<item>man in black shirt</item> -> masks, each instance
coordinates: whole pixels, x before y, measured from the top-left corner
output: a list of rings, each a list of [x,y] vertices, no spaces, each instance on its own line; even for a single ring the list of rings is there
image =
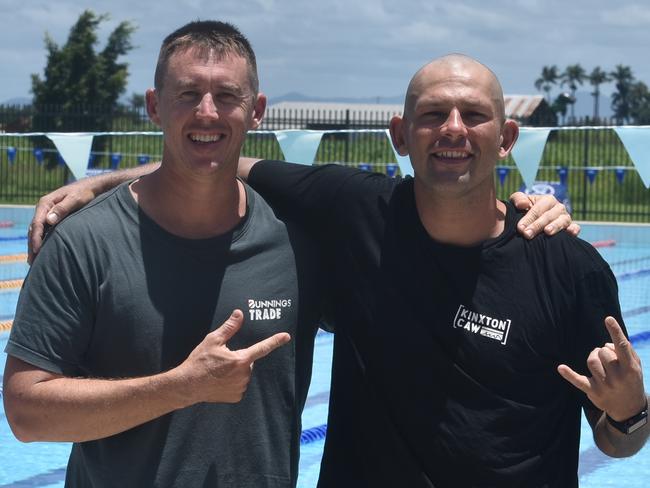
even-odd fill
[[[628,456],[638,451],[648,438],[647,405],[640,362],[622,329],[616,282],[607,264],[589,244],[562,233],[526,241],[515,232],[518,217],[511,205],[495,199],[494,166],[508,155],[518,136],[518,124],[505,118],[501,86],[491,70],[466,56],[452,55],[433,61],[415,74],[406,93],[404,115],[391,120],[392,141],[401,154],[411,156],[415,179],[397,180],[338,167],[305,168],[272,161],[256,162],[247,179],[277,209],[293,217],[325,244],[337,284],[334,303],[337,325],[328,430],[319,486],[500,487],[576,487],[581,406],[592,426],[597,447],[612,457]]]

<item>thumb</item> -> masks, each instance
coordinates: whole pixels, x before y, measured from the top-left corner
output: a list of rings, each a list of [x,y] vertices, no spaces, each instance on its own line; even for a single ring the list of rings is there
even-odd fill
[[[239,309],[235,309],[231,314],[227,320],[218,328],[212,332],[217,338],[221,344],[227,343],[238,331],[241,327],[243,323],[243,313]]]

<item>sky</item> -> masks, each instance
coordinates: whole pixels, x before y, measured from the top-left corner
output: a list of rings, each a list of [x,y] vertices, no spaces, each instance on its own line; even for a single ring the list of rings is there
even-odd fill
[[[650,3],[643,0],[518,0],[455,0],[451,1],[417,0],[384,1],[380,0],[121,0],[81,2],[77,0],[0,0],[1,21],[0,36],[0,103],[19,97],[30,97],[31,73],[42,74],[46,58],[44,36],[46,31],[59,46],[65,43],[71,26],[85,8],[111,17],[100,26],[98,50],[102,49],[106,38],[119,22],[126,20],[138,27],[131,39],[135,47],[124,59],[129,65],[129,80],[125,98],[134,93],[142,93],[152,85],[155,62],[161,41],[168,34],[188,21],[199,19],[216,19],[235,23],[250,40],[257,54],[261,89],[271,100],[293,91],[319,98],[351,97],[378,100],[403,95],[412,73],[432,58],[454,52],[470,55],[490,67],[500,79],[506,94],[539,94],[533,85],[543,66],[555,64],[561,71],[569,64],[580,63],[589,73],[596,65],[609,72],[618,64],[629,65],[636,78],[650,85],[650,65],[647,61],[650,43]],[[612,91],[613,85],[604,85],[600,90],[606,94]],[[589,98],[590,87],[585,84],[583,97]]]

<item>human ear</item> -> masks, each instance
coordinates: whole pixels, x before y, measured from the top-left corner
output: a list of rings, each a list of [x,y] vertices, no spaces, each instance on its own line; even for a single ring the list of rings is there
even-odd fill
[[[267,99],[265,95],[260,92],[254,101],[254,103],[251,124],[251,129],[253,130],[258,128],[262,121],[266,107],[267,103]]]
[[[517,123],[514,120],[508,119],[504,122],[500,138],[499,155],[499,159],[503,159],[507,158],[511,151],[518,137],[519,132],[519,128]]]
[[[391,120],[389,125],[389,129],[391,137],[391,141],[395,149],[399,155],[404,156],[408,156],[408,149],[405,138],[404,133],[406,123],[402,117],[395,115]]]
[[[145,93],[145,99],[147,112],[151,121],[155,124],[160,127],[161,126],[159,113],[158,110],[158,94],[155,89],[149,88]]]

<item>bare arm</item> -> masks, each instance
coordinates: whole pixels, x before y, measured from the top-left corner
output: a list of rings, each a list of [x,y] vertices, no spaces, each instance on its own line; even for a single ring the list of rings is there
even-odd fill
[[[31,263],[40,249],[45,233],[46,225],[55,225],[62,219],[72,212],[84,206],[97,196],[126,181],[151,173],[159,167],[161,163],[152,163],[147,165],[103,174],[83,179],[62,187],[42,197],[37,204],[34,216],[29,227],[28,244],[28,262]]]
[[[611,425],[606,418],[606,413],[615,420],[621,422],[634,416],[643,410],[648,400],[644,391],[643,378],[640,359],[614,317],[606,317],[605,324],[613,341],[593,350],[587,359],[587,366],[591,374],[590,378],[579,374],[566,365],[559,365],[558,371],[562,377],[586,394],[597,409],[585,412],[593,431],[595,443],[603,453],[613,457],[625,457],[633,455],[642,448],[650,434],[650,426],[647,424],[631,434],[624,434]]]
[[[243,321],[242,311],[235,311],[221,327],[207,335],[182,364],[166,372],[141,378],[115,379],[70,378],[48,372],[9,356],[6,363],[3,394],[7,419],[16,437],[22,441],[62,441],[81,442],[105,437],[119,433],[175,410],[201,402],[217,402],[232,403],[240,401],[245,392],[253,370],[253,363],[289,341],[290,337],[285,333],[278,333],[245,349],[230,351],[225,344],[240,328]]]
[[[650,424],[647,424],[634,432],[626,435],[615,428],[607,421],[605,413],[599,410],[585,410],[585,415],[592,429],[595,443],[601,451],[611,457],[619,458],[632,456],[641,450],[645,444],[650,433]]]

